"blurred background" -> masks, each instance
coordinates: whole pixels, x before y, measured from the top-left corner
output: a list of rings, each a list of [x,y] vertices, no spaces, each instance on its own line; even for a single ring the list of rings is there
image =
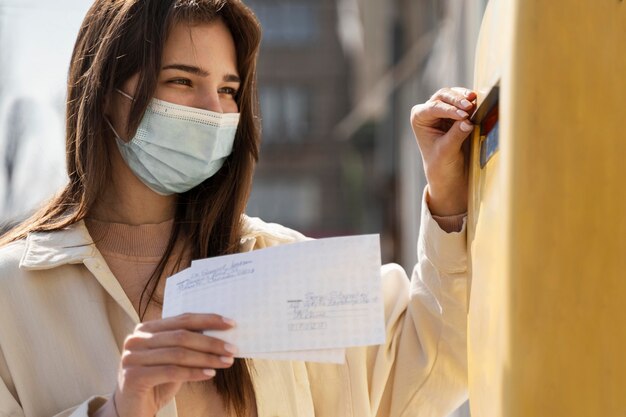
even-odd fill
[[[380,232],[384,262],[398,262],[410,271],[416,261],[415,244],[418,232],[421,196],[425,183],[419,154],[409,123],[410,107],[426,100],[441,86],[472,86],[474,49],[486,0],[245,0],[261,20],[264,35],[259,63],[259,82],[263,132],[262,152],[247,213],[299,230],[313,237]],[[0,0],[0,220],[6,225],[18,221],[65,184],[64,129],[65,80],[70,54],[81,20],[91,2],[86,0]],[[465,407],[454,416],[468,415]]]

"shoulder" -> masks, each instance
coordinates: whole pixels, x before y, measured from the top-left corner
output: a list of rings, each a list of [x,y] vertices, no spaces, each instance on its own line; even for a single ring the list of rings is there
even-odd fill
[[[2,285],[15,281],[15,277],[22,276],[39,276],[52,273],[59,267],[69,264],[81,264],[86,258],[93,257],[96,250],[85,226],[82,221],[58,230],[29,233],[27,237],[7,244],[0,248],[0,281]]]
[[[276,223],[268,223],[256,217],[251,217],[244,215],[242,221],[242,230],[241,243],[244,247],[252,245],[250,249],[259,249],[276,245],[297,242],[309,239],[299,232]]]
[[[25,240],[22,239],[17,241],[9,243],[1,247],[0,248],[0,281],[3,281],[19,271],[19,266],[25,250],[26,244]]]
[[[0,248],[0,304],[3,305],[1,310],[3,315],[7,313],[5,309],[16,304],[17,294],[21,294],[24,287],[27,283],[30,272],[20,267],[23,256],[25,252],[26,245],[26,241],[23,239],[5,245]]]

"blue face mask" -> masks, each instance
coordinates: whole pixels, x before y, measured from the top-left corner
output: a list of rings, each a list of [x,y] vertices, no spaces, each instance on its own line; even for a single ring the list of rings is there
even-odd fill
[[[134,174],[153,191],[161,195],[169,195],[188,191],[213,175],[221,168],[226,158],[231,154],[239,119],[239,113],[220,113],[174,104],[153,98],[147,108],[134,137],[128,142],[123,141],[107,119],[116,137],[118,148],[123,158]],[[134,98],[117,89],[120,94],[132,100]]]

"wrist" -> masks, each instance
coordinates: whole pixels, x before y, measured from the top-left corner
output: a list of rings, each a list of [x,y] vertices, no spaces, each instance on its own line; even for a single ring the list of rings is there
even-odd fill
[[[128,405],[128,394],[123,394],[117,387],[112,396],[103,408],[108,407],[108,413],[101,416],[93,416],[96,417],[155,417],[159,409],[155,409],[150,405],[145,403],[145,401],[139,401],[139,404],[134,400],[132,405]]]
[[[440,192],[429,184],[427,188],[426,201],[429,209],[432,215],[443,217],[459,215],[467,212],[468,202],[468,196],[466,187],[450,192]]]

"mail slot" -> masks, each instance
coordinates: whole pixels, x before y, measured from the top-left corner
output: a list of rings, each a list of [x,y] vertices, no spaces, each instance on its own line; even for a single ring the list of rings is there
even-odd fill
[[[480,136],[480,165],[483,169],[487,163],[491,158],[499,149],[499,108],[498,104],[499,100],[499,86],[494,86],[478,108],[472,118],[473,123],[478,125]]]

